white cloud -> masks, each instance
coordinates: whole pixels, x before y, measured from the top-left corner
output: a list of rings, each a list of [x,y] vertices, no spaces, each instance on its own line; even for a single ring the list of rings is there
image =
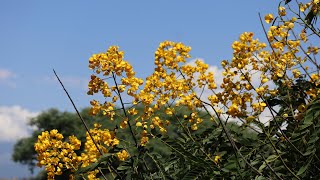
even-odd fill
[[[0,130],[0,142],[11,142],[23,137],[29,136],[29,132],[33,129],[29,126],[27,126],[27,122],[28,122],[30,118],[34,117],[39,114],[38,113],[29,111],[30,110],[25,109],[20,106],[0,106],[0,125],[1,123]]]
[[[17,75],[11,71],[10,71],[6,69],[0,69],[0,84],[3,84],[12,88],[15,88],[16,86],[16,84],[11,80],[17,76]]]
[[[0,69],[0,80],[7,80],[8,79],[16,76],[14,73],[8,70],[4,69]]]

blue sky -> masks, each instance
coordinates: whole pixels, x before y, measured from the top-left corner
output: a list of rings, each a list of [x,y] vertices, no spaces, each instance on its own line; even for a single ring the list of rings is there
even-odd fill
[[[264,14],[275,12],[279,1],[256,0],[236,1],[212,1],[208,0],[198,1],[167,0],[157,1],[109,1],[103,0],[85,1],[73,0],[41,1],[31,0],[27,1],[3,0],[0,4],[0,86],[2,93],[0,93],[0,123],[2,123],[0,130],[0,177],[8,178],[30,176],[27,167],[17,165],[10,161],[10,156],[13,144],[17,138],[28,136],[27,119],[48,108],[54,107],[64,110],[73,111],[72,107],[58,83],[54,78],[52,69],[54,68],[61,77],[74,100],[79,108],[88,106],[91,98],[86,95],[86,86],[91,73],[88,67],[88,59],[91,54],[105,51],[111,45],[118,45],[125,53],[125,57],[133,66],[139,77],[145,77],[152,72],[154,52],[160,42],[165,40],[180,41],[192,47],[191,58],[202,58],[209,64],[213,66],[219,66],[221,59],[229,59],[232,55],[231,44],[242,32],[251,31],[260,39],[265,40],[258,16],[258,12]]]

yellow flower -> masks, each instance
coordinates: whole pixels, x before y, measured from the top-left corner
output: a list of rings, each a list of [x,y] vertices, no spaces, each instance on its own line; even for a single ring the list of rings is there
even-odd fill
[[[249,124],[251,122],[256,118],[254,116],[248,116],[246,119],[246,120]]]
[[[172,115],[174,110],[175,109],[170,108],[166,108],[165,113],[168,115]]]
[[[266,24],[267,22],[268,24],[272,22],[274,18],[272,14],[267,14],[265,17]]]
[[[116,153],[120,161],[124,161],[129,157],[129,153],[125,150],[120,151],[122,152],[118,152]]]
[[[288,26],[289,29],[293,29],[294,25],[294,23],[289,23]]]
[[[260,81],[263,83],[265,83],[269,81],[269,79],[268,78],[264,78]]]
[[[141,122],[137,122],[136,125],[138,127],[142,126],[142,123]]]
[[[141,139],[141,146],[144,146],[148,143],[149,139],[147,136],[143,136]]]
[[[281,16],[285,16],[286,15],[286,11],[285,7],[280,6],[278,10],[279,15]]]
[[[125,129],[127,126],[128,122],[129,121],[125,120],[120,123],[120,127],[121,129]]]
[[[197,124],[193,124],[191,127],[192,130],[195,131],[198,129]]]
[[[221,160],[221,156],[217,155],[215,156],[214,157],[214,161],[215,163],[219,163]]]

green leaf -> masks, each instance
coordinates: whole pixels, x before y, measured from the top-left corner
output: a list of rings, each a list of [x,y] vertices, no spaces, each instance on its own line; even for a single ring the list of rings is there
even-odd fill
[[[254,179],[256,180],[266,180],[268,179],[262,176],[259,176]]]
[[[165,144],[179,154],[182,155],[188,159],[193,161],[197,163],[201,163],[206,165],[207,163],[201,158],[199,158],[195,156],[191,153],[187,151],[183,145],[177,142],[168,140],[169,141],[164,142]]]
[[[312,136],[308,142],[308,144],[312,144],[316,142],[317,140],[318,142],[319,137],[317,136]]]
[[[93,163],[85,167],[81,168],[75,172],[77,173],[75,174],[81,174],[94,170],[99,164],[100,163],[96,162],[94,163]]]
[[[157,159],[157,155],[155,154],[151,154],[147,153],[147,154],[156,165],[158,169],[162,179],[165,179],[166,172],[164,166],[163,168],[163,164]]]
[[[264,170],[263,169],[267,166],[265,162],[263,162],[263,164],[259,167],[258,171],[260,172]]]
[[[113,156],[113,154],[111,153],[107,153],[105,154],[104,154],[100,157],[99,158],[97,162],[101,163],[102,162],[107,160],[111,157],[109,156]]]
[[[292,141],[293,142],[299,140],[301,140],[301,137],[305,135],[310,132],[308,129],[305,129],[305,130],[293,133],[292,138],[291,142]]]
[[[237,162],[233,161],[232,162],[228,162],[224,167],[224,169],[226,169],[230,171],[235,170],[236,170],[238,165],[237,166]]]
[[[176,139],[183,143],[186,143],[185,139],[179,137]]]
[[[261,161],[260,157],[259,159],[256,159],[250,163],[252,166],[253,166],[261,162]]]
[[[198,167],[196,168],[194,168],[189,171],[185,174],[184,175],[181,179],[184,180],[190,180],[199,179],[197,178],[201,175],[201,171],[205,168],[201,169]]]
[[[269,163],[274,161],[279,157],[276,155],[270,155],[266,160],[267,163]]]
[[[305,156],[309,156],[307,155],[313,154],[317,151],[316,150],[314,147],[313,149],[308,151],[303,154]]]
[[[301,125],[299,129],[301,130],[305,130],[303,129],[310,127],[308,126],[312,125],[313,117],[307,116],[304,118],[304,121],[302,125],[302,127]]]
[[[305,172],[309,165],[309,164],[306,165],[301,167],[298,172],[297,175],[298,176],[299,176]]]
[[[121,170],[119,171],[130,169],[132,167],[125,165],[121,165],[123,166],[120,166],[116,169],[119,170]]]
[[[298,176],[302,175],[307,169],[309,166],[311,162],[311,160],[309,160],[307,164],[301,167],[298,172],[297,175]]]

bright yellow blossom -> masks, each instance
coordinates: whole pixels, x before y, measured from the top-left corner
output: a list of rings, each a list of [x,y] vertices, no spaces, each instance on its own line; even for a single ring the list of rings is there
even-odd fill
[[[267,23],[271,23],[272,22],[274,18],[272,14],[268,14],[265,16],[265,20]]]

